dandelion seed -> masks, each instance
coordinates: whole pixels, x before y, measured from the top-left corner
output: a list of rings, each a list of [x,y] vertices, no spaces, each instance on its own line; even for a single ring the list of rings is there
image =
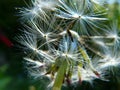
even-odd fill
[[[19,41],[19,43],[24,47],[22,49],[26,51],[24,52],[29,52],[27,53],[32,52],[38,51],[37,50],[37,40],[36,35],[32,34],[28,32],[24,32],[24,34],[19,37],[18,37],[15,39]]]
[[[119,34],[119,30],[117,30],[117,26],[116,23],[112,25],[111,26],[110,30],[108,27],[108,31],[106,31],[107,36],[111,38],[112,39],[114,39],[111,41],[114,41],[110,43],[112,44],[114,48],[119,49],[120,39]]]
[[[88,10],[87,12],[85,5],[84,7],[84,1],[80,0],[79,2],[78,0],[67,2],[62,0],[58,0],[60,1],[60,3],[59,7],[62,8],[57,10],[58,13],[56,15],[57,17],[70,20],[75,22],[74,26],[73,24],[73,29],[75,30],[79,30],[76,32],[80,32],[80,34],[86,34],[90,35],[88,34],[88,30],[89,26],[91,28],[96,28],[94,27],[98,28],[102,28],[98,26],[100,26],[100,22],[99,24],[98,21],[105,21],[108,19],[100,17],[104,15],[107,13],[103,13],[99,11],[98,13],[94,13]],[[81,3],[81,5],[77,5],[80,3]]]
[[[49,12],[47,11],[54,10],[57,4],[57,1],[53,0],[34,0],[36,1],[31,0],[31,3],[33,4],[29,5],[28,4],[28,8],[22,8],[19,13],[21,14],[19,15],[23,18],[20,19],[25,20],[33,20],[39,18],[43,20],[50,17],[46,14]]]
[[[59,47],[59,49],[57,50],[55,50],[55,55],[56,53],[57,57],[66,58],[68,58],[72,60],[79,61],[80,57],[79,59],[80,53],[78,53],[78,51],[76,47],[77,47],[78,42],[74,39],[73,42],[71,41],[70,37],[65,38],[67,37],[63,37],[63,39],[60,44]]]
[[[57,35],[58,37],[57,33],[60,32],[54,29],[55,23],[54,25],[54,20],[52,20],[53,22],[51,24],[47,23],[49,21],[46,22],[38,20],[35,21],[32,21],[28,24],[30,25],[25,25],[25,29],[29,32],[30,32],[36,35],[37,37],[38,42],[42,43],[39,47],[38,45],[38,49],[43,46],[47,47],[45,48],[50,48],[53,43],[55,46],[55,42],[56,44],[58,39]]]

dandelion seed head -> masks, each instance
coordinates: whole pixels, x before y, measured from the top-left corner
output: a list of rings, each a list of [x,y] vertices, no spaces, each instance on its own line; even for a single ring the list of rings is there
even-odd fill
[[[118,74],[118,71],[117,71],[119,67],[120,63],[119,62],[120,60],[118,55],[117,57],[115,53],[115,55],[113,55],[113,52],[112,55],[106,55],[106,58],[102,59],[99,60],[97,65],[99,65],[97,67],[99,70],[101,74],[101,80],[107,81],[111,81],[109,80],[109,76],[110,78],[112,74],[114,76]]]
[[[88,31],[89,32],[93,33],[91,32],[94,32],[92,31],[93,29],[95,33],[96,32],[97,32],[99,31],[95,31],[96,28],[98,28],[102,30],[103,29],[99,26],[103,25],[99,23],[101,22],[98,23],[98,21],[105,21],[108,19],[101,16],[103,16],[107,13],[102,12],[104,11],[99,11],[95,13],[94,13],[90,10],[86,8],[85,4],[86,0],[85,2],[82,0],[78,1],[80,0],[71,1],[68,3],[70,3],[69,5],[66,1],[60,0],[60,5],[58,7],[62,8],[61,9],[57,9],[57,13],[55,15],[60,18],[68,20],[71,20],[71,22],[74,21],[75,23],[73,26],[73,30],[77,31],[79,34],[84,34],[89,35]],[[78,3],[81,3],[81,5],[78,5]],[[77,4],[74,4],[75,3]]]
[[[79,59],[80,57],[81,59],[80,54],[77,49],[76,46],[77,48],[78,42],[77,43],[75,38],[72,42],[69,36],[65,37],[63,37],[63,39],[60,44],[59,46],[59,50],[56,51],[59,53],[56,53],[60,56],[64,56],[63,57],[72,59],[76,61],[80,60]]]
[[[111,28],[108,28],[107,32],[106,30],[106,36],[110,37],[112,39],[112,43],[111,41],[113,47],[116,49],[119,49],[120,41],[119,30],[117,28],[117,24],[115,22],[112,26],[111,24]]]
[[[78,43],[78,41],[77,43],[75,38],[72,43],[72,41],[71,41],[70,37],[63,37],[63,39],[60,44],[59,47],[59,49],[55,51],[56,55],[61,57],[61,56],[65,58],[72,59],[70,60],[80,61],[78,60],[82,57],[80,57],[80,53],[78,51],[76,47],[77,47]],[[56,52],[57,52],[57,53],[56,54]]]
[[[115,28],[112,32],[102,29],[105,27],[102,22],[108,20],[105,16],[107,14],[103,11],[99,11],[101,10],[95,6],[96,4],[101,5],[101,3],[97,0],[31,0],[32,4],[32,5],[27,8],[23,8],[23,10],[21,10],[21,16],[26,19],[26,17],[28,21],[24,24],[26,31],[16,40],[20,41],[20,45],[21,45],[24,52],[26,52],[26,57],[24,58],[26,63],[26,67],[30,75],[35,77],[36,79],[46,77],[50,79],[50,83],[48,86],[48,88],[53,86],[53,89],[60,89],[64,82],[65,83],[70,84],[72,80],[72,84],[77,82],[81,82],[84,81],[92,83],[95,79],[104,79],[102,74],[103,74],[105,69],[112,66],[118,66],[120,61],[119,56],[118,50],[116,49],[116,45],[119,46],[119,35]],[[113,46],[107,46],[107,41],[114,41],[113,44],[117,44],[112,47]],[[94,57],[98,57],[95,60]],[[107,32],[104,34],[105,30]]]
[[[30,6],[29,4],[27,8],[21,8],[19,13],[21,17],[21,19],[25,21],[28,20],[33,20],[39,17],[39,18],[44,19],[49,16],[47,14],[50,10],[54,10],[57,4],[57,1],[55,0],[34,0],[36,1],[31,0],[31,4],[32,3]]]

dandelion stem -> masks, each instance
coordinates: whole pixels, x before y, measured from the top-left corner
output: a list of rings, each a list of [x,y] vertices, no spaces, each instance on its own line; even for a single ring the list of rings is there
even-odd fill
[[[58,70],[57,75],[55,79],[54,86],[53,84],[53,89],[51,90],[61,90],[61,88],[64,78],[65,73],[68,65],[66,59],[65,62],[64,60]]]
[[[90,59],[86,52],[83,48],[79,47],[79,50],[81,54],[85,61],[89,64],[90,63]]]
[[[83,45],[88,49],[102,58],[103,58],[107,57],[101,53],[98,51],[97,51],[94,49],[90,47],[86,44],[85,43],[84,41],[80,39],[79,41],[81,45],[82,44]]]

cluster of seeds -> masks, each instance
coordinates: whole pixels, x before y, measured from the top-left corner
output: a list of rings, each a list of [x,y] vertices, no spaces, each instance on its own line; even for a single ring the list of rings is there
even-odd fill
[[[113,25],[111,29],[105,25],[105,23],[110,21],[106,18],[107,12],[106,14],[107,8],[104,7],[104,2],[97,0],[31,0],[31,4],[26,8],[22,8],[20,11],[21,19],[22,23],[24,26],[23,33],[16,39],[20,41],[20,43],[21,47],[24,52],[26,56],[25,58],[24,56],[25,61],[25,65],[30,76],[34,76],[36,78],[41,78],[45,77],[50,79],[50,83],[47,87],[52,87],[52,90],[61,90],[61,86],[64,84],[70,85],[77,82],[82,84],[82,81],[87,81],[91,83],[94,79],[109,80],[105,77],[105,75],[113,66],[117,67],[120,63],[119,62],[119,54],[118,49],[119,51],[120,38],[118,35],[118,31],[115,25]]]

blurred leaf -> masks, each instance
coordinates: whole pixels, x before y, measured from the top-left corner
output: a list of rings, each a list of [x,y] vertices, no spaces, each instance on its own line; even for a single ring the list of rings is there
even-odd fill
[[[11,80],[11,78],[9,77],[3,77],[5,78],[1,78],[0,81],[0,90],[4,90],[8,84]]]
[[[0,69],[0,90],[4,90],[8,84],[11,80],[11,77],[10,77],[6,75],[5,74],[6,71],[8,67],[7,65],[3,65],[5,66],[1,66]]]

